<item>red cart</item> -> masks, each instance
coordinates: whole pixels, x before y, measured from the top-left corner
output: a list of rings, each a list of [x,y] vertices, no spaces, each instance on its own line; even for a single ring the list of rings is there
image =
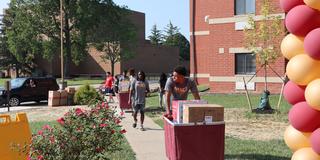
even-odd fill
[[[177,124],[172,122],[166,118],[164,118],[165,141],[166,155],[169,160],[220,160],[224,160],[224,155],[225,125],[224,121],[218,122],[213,122],[205,124],[198,125],[192,124]]]
[[[129,96],[129,92],[119,92],[118,95],[119,105],[121,110],[132,110],[132,109],[131,105],[128,104]]]

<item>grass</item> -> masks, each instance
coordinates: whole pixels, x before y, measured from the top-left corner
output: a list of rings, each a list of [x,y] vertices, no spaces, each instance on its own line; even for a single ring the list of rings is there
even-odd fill
[[[279,140],[265,141],[243,140],[238,139],[230,137],[226,137],[225,142],[225,159],[228,160],[242,159],[251,160],[289,160],[291,157],[291,152],[283,141]]]
[[[73,85],[77,85],[94,84],[100,84],[104,83],[104,80],[106,79],[100,78],[94,78],[82,77],[78,77],[80,78],[66,79],[67,83],[68,86]],[[0,86],[4,86],[4,82],[7,80],[10,80],[10,78],[0,78]],[[57,79],[58,84],[60,81],[60,79]]]
[[[228,160],[242,159],[253,160],[289,160],[291,156],[291,152],[286,145],[282,140],[263,141],[249,140],[244,140],[236,138],[230,137],[226,137],[225,142],[225,159]],[[206,95],[201,95],[201,99],[205,99],[210,103],[216,104],[220,104],[226,108],[234,108],[247,109],[249,112],[245,113],[247,118],[255,118],[264,115],[255,114],[250,112],[245,94],[204,94]],[[157,94],[153,93],[150,97],[147,98],[147,103],[146,114],[153,119],[153,121],[163,128],[163,122],[162,115],[164,111],[163,109],[159,107],[159,99]],[[282,97],[279,114],[273,114],[275,120],[287,122],[287,116],[290,106]],[[260,99],[260,95],[250,95],[251,100],[253,109],[257,107]],[[271,95],[269,98],[272,108],[276,108],[278,101],[279,95]],[[199,86],[200,89],[206,90],[206,86]],[[193,99],[192,95],[189,95],[189,99]]]
[[[5,81],[10,80],[10,78],[0,78],[0,86],[4,86]]]
[[[67,85],[77,85],[92,84],[101,84],[103,83],[105,79],[101,78],[94,78],[82,77],[78,77],[80,78],[67,79]],[[59,80],[61,79],[57,79],[57,82],[61,81]]]
[[[109,155],[110,156],[109,158],[113,160],[135,160],[135,154],[132,149],[127,140],[124,137],[124,143],[122,143],[120,152],[119,150]],[[41,121],[39,122],[31,122],[29,123],[30,127],[32,133],[35,134],[39,131],[38,130],[42,129],[43,126],[47,124],[51,126],[58,126],[59,124],[55,121]]]

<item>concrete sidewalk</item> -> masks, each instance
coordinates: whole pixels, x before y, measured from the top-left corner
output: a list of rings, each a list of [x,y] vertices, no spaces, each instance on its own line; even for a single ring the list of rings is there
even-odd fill
[[[140,128],[140,116],[138,113],[138,121],[137,128],[132,128],[133,120],[132,113],[125,113],[122,123],[123,128],[127,131],[125,135],[125,136],[133,150],[136,154],[136,159],[139,160],[166,160],[164,138],[164,130],[155,123],[154,123],[152,119],[146,116],[145,115],[144,125],[145,131],[141,131]],[[115,103],[111,103],[112,106],[117,105],[120,113],[120,111],[119,106],[117,102],[117,100]]]

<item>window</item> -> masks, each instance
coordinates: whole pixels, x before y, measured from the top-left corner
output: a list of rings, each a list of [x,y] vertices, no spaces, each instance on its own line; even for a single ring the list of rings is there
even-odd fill
[[[235,0],[235,15],[239,15],[255,13],[255,0]]]
[[[237,53],[239,54],[235,54],[235,74],[255,74],[256,70],[256,58],[254,54],[250,53]]]

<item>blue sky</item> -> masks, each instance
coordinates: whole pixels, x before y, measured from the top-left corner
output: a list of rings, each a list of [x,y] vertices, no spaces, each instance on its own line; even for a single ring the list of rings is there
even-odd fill
[[[146,19],[146,39],[149,34],[151,29],[154,24],[157,24],[158,29],[163,30],[170,21],[171,21],[173,25],[180,27],[180,32],[188,39],[190,38],[189,23],[189,0],[114,0],[115,3],[121,5],[126,5],[130,9],[141,12],[145,13]],[[10,0],[0,0],[0,9],[2,13],[3,8],[7,8]]]

